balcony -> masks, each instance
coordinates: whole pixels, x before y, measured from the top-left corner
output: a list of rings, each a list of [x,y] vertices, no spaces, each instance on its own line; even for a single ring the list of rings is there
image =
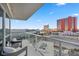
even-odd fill
[[[26,56],[79,56],[79,39],[78,37],[66,36],[60,35],[56,35],[52,34],[47,36],[43,35],[40,35],[29,32],[23,31],[25,32],[12,32],[11,29],[11,20],[13,19],[17,19],[19,20],[24,19],[22,20],[26,19],[27,20],[37,9],[43,5],[44,4],[21,4],[17,5],[19,4],[10,4],[6,3],[8,4],[4,3],[6,4],[0,4],[0,13],[1,19],[0,17],[1,21],[0,19],[1,24],[0,22],[1,27],[0,30],[1,28],[0,35],[0,55],[7,56],[19,56],[17,55],[21,56],[25,55]],[[19,6],[20,6],[22,7],[20,8]],[[22,10],[23,8],[23,12]],[[31,8],[28,8],[29,7]]]

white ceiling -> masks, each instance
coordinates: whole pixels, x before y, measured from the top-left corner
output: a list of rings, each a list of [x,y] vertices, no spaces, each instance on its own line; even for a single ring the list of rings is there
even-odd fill
[[[10,18],[15,19],[26,20],[35,12],[44,4],[41,3],[2,3],[4,4],[0,4],[4,11],[6,11]]]

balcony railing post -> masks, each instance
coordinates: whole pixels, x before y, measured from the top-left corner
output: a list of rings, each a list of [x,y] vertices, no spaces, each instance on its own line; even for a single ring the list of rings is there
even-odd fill
[[[26,47],[26,52],[25,56],[27,56],[27,51],[28,47]]]
[[[62,45],[60,40],[59,42],[59,56],[63,55],[62,54]]]
[[[25,39],[28,39],[27,35],[26,37],[26,32],[25,34]]]
[[[37,39],[37,36],[35,35],[34,46],[36,50]]]
[[[35,36],[35,45],[37,42],[37,36]]]
[[[29,33],[28,35],[28,38],[27,39],[31,38],[30,37]]]

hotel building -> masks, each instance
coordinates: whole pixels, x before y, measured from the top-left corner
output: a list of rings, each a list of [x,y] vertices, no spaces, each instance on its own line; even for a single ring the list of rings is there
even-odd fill
[[[70,17],[64,18],[57,20],[57,30],[60,31],[71,31],[76,32],[77,30],[77,19],[78,18],[74,17],[68,16]]]

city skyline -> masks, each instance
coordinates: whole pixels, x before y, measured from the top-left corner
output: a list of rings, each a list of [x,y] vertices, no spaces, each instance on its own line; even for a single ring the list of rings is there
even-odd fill
[[[22,22],[19,20],[12,20],[12,29],[42,29],[44,25],[50,24],[49,25],[49,26],[51,29],[56,28],[57,28],[57,20],[63,18],[65,18],[69,16],[76,16],[77,18],[77,22],[78,24],[79,20],[79,7],[78,9],[79,3],[47,3],[45,4],[31,16],[29,19]],[[78,25],[77,23],[78,27],[77,25],[78,29],[79,29],[79,24]]]

